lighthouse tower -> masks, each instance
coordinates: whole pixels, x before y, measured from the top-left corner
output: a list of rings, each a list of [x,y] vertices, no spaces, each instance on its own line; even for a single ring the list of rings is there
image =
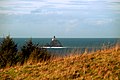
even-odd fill
[[[55,35],[52,39],[52,41],[56,40]]]

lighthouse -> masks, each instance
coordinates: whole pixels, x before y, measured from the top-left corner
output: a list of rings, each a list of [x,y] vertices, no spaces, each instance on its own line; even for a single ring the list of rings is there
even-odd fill
[[[63,47],[63,45],[59,42],[61,41],[57,40],[55,36],[51,39],[50,45],[48,42],[45,46],[46,47]]]
[[[50,47],[63,47],[59,40],[57,40],[55,36],[51,39],[53,40],[50,42]]]
[[[56,40],[55,35],[52,39],[52,41]]]

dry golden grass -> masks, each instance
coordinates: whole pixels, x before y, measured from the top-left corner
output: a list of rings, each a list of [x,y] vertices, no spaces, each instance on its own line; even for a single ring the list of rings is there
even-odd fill
[[[71,80],[75,79],[76,80],[120,80],[120,50],[118,46],[117,48],[113,48],[108,50],[104,50],[91,53],[78,54],[66,56],[64,57],[57,57],[48,61],[39,63],[31,64],[26,64],[22,66],[18,66],[2,69],[0,69],[0,80],[35,80],[67,80],[67,79]]]

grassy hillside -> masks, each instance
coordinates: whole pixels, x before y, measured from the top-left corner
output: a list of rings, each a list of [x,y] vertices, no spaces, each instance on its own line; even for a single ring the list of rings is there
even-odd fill
[[[115,50],[111,49],[109,50],[103,51],[99,51],[92,53],[87,53],[76,55],[78,54],[74,55],[67,56],[62,58],[63,57],[58,57],[49,61],[38,63],[30,64],[26,64],[23,66],[17,66],[9,68],[1,69],[0,70],[0,80],[10,79],[21,80],[67,80],[65,79],[74,80],[72,79],[81,80],[116,80],[120,80],[120,50]]]

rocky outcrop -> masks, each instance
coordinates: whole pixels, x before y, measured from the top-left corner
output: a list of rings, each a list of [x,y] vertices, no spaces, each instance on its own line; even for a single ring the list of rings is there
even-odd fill
[[[44,46],[47,47],[63,47],[63,46],[60,41],[55,38],[55,35],[53,39],[52,37],[52,40],[49,45],[48,43]]]
[[[59,40],[53,40],[52,42],[51,40],[50,47],[63,47]]]

